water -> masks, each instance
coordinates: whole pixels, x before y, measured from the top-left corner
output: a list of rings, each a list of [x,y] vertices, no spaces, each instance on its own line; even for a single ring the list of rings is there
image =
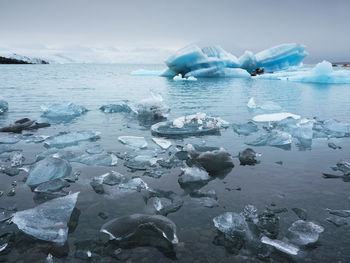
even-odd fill
[[[231,123],[244,123],[261,112],[248,110],[246,103],[253,96],[257,102],[272,101],[279,104],[283,110],[309,118],[316,116],[323,120],[334,118],[349,123],[350,109],[348,99],[350,95],[350,85],[331,85],[307,84],[283,81],[234,79],[201,79],[192,82],[181,82],[159,77],[130,76],[130,72],[139,68],[152,69],[161,69],[163,65],[111,65],[68,64],[64,65],[0,65],[0,93],[9,103],[9,112],[0,116],[0,127],[25,117],[41,120],[40,104],[68,101],[85,107],[90,111],[68,123],[55,124],[48,128],[38,130],[35,134],[54,135],[61,131],[72,131],[91,130],[101,132],[101,139],[96,143],[85,143],[81,147],[99,144],[107,151],[126,151],[131,149],[117,141],[120,135],[144,136],[148,143],[152,143],[149,127],[141,126],[137,119],[124,114],[104,114],[98,108],[103,105],[125,101],[137,102],[150,96],[151,92],[160,93],[171,110],[169,114],[169,119],[200,112],[219,117]],[[234,159],[235,168],[224,177],[210,181],[202,190],[214,189],[218,196],[219,207],[206,208],[181,189],[177,181],[181,171],[179,167],[171,169],[159,179],[142,177],[149,187],[172,191],[182,196],[184,203],[183,208],[167,216],[176,224],[179,243],[176,249],[177,262],[237,262],[258,261],[254,254],[243,250],[237,255],[227,253],[224,247],[212,244],[217,232],[212,222],[213,218],[226,211],[239,212],[248,204],[253,204],[261,212],[266,208],[287,208],[289,212],[280,214],[280,236],[284,236],[289,226],[298,219],[291,209],[295,207],[307,209],[308,219],[324,227],[325,231],[316,246],[306,249],[296,257],[290,258],[276,252],[272,257],[276,262],[286,261],[309,262],[350,262],[350,236],[349,225],[337,227],[325,220],[329,215],[325,209],[349,209],[349,185],[341,180],[322,178],[322,174],[338,161],[349,157],[350,139],[343,138],[331,140],[342,147],[341,151],[328,148],[328,139],[314,139],[311,149],[300,149],[294,142],[290,151],[272,147],[253,147],[255,151],[262,154],[258,159],[262,162],[255,166],[240,166],[238,159]],[[49,244],[33,240],[18,231],[14,225],[0,224],[2,234],[8,228],[16,232],[16,246],[6,255],[0,255],[0,260],[32,262],[47,258],[48,250],[54,257],[54,262],[84,262],[75,257],[76,241],[95,239],[100,228],[106,221],[97,215],[101,212],[108,213],[108,219],[129,214],[145,212],[144,191],[124,194],[114,193],[102,195],[96,194],[88,183],[92,178],[112,170],[107,167],[92,167],[72,162],[73,171],[81,170],[79,180],[67,189],[72,192],[81,191],[76,207],[80,212],[77,228],[68,235],[68,246],[58,249]],[[6,193],[0,198],[0,207],[16,207],[19,211],[37,206],[38,202],[28,186],[23,183],[26,173],[12,177],[0,173],[0,189]],[[244,136],[239,136],[229,128],[222,131],[220,136],[191,137],[180,140],[171,140],[175,144],[196,143],[211,146],[223,146],[234,156],[246,148]],[[141,247],[123,250],[125,260],[149,262],[165,262],[175,260],[153,247]],[[45,150],[43,144],[28,144],[22,141],[14,146],[22,149],[27,164],[35,160],[35,154]],[[6,196],[13,180],[17,181],[16,196]],[[115,171],[126,174],[130,173],[120,159]],[[111,262],[107,255],[100,255],[99,261]],[[142,176],[143,171],[132,174]],[[282,160],[283,165],[275,163]]]

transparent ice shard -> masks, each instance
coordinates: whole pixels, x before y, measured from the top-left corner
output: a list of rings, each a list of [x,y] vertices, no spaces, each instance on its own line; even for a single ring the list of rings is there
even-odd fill
[[[78,131],[74,132],[64,132],[57,134],[59,135],[48,137],[45,141],[45,145],[49,147],[63,148],[66,147],[76,145],[80,142],[85,141],[92,141],[96,140],[100,138],[100,133],[91,131]]]

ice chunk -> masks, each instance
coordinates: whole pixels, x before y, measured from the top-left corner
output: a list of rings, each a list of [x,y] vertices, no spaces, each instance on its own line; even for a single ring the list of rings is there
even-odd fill
[[[90,154],[100,154],[104,152],[104,150],[100,145],[96,145],[90,148],[86,149],[86,152]]]
[[[246,142],[247,145],[260,146],[266,146],[264,145],[279,147],[290,146],[292,142],[292,137],[289,133],[276,130],[274,130],[270,132],[262,135],[256,139],[252,141],[248,142]]]
[[[232,212],[226,212],[218,216],[213,219],[214,225],[220,232],[224,233],[226,237],[230,240],[243,239],[251,236],[250,229],[249,231],[248,225],[244,217],[240,214]]]
[[[247,105],[248,108],[253,109],[257,108],[257,106],[254,98],[252,97],[251,97],[248,102]]]
[[[177,194],[171,191],[165,191],[157,189],[153,189],[155,190],[149,190],[149,193],[147,197],[145,197],[145,200],[147,204],[153,199],[153,205],[156,211],[155,212],[156,214],[160,214],[165,216],[170,213],[173,213],[179,210],[182,206],[184,202],[181,197]]]
[[[253,205],[249,204],[247,205],[246,205],[241,213],[241,215],[243,215],[247,222],[254,222],[252,223],[257,224],[259,219],[258,218],[258,209]]]
[[[234,167],[232,156],[223,148],[222,147],[218,149],[208,150],[201,151],[199,148],[198,152],[193,145],[189,144],[188,144],[186,148],[192,160],[197,163],[201,165],[206,171],[210,173],[214,173],[227,169]]]
[[[350,210],[338,210],[326,209],[329,213],[337,216],[343,217],[345,218],[350,217]]]
[[[182,174],[179,178],[178,180],[181,185],[184,185],[194,183],[202,183],[207,181],[210,180],[210,177],[208,173],[204,170],[197,167],[187,167],[182,169]]]
[[[58,103],[42,105],[41,108],[43,112],[42,117],[43,117],[56,121],[69,121],[87,112],[88,111],[85,107],[77,105],[72,103],[66,102],[62,103]]]
[[[118,140],[124,144],[125,144],[131,147],[132,148],[139,149],[146,148],[148,144],[144,137],[130,136],[120,136],[119,135]]]
[[[0,137],[0,144],[15,144],[19,142],[20,140],[20,138],[13,136],[9,137]]]
[[[289,231],[287,235],[287,236],[292,243],[303,246],[306,245],[316,243],[319,237],[319,234],[323,232],[324,228],[312,222],[305,221],[301,220],[296,220],[288,230]]]
[[[137,114],[137,117],[141,123],[153,123],[157,121],[163,120],[167,118],[169,110],[169,108],[164,102],[164,101],[163,97],[159,94],[155,93],[151,93],[151,97],[143,99],[139,102],[133,107],[133,111]]]
[[[44,144],[49,147],[63,148],[69,146],[77,145],[79,142],[86,141],[94,141],[100,138],[99,134],[101,134],[99,132],[87,131],[79,131],[75,132],[62,132],[55,136],[52,136],[46,139]]]
[[[118,160],[117,156],[112,153],[103,153],[101,154],[96,154],[92,155],[88,154],[85,154],[74,157],[71,158],[70,161],[73,162],[81,163],[86,165],[95,166],[113,166],[117,165]]]
[[[3,99],[0,97],[0,114],[5,113],[3,112],[7,112],[9,107],[8,106],[8,102],[7,102]]]
[[[245,124],[232,124],[233,129],[236,133],[240,135],[244,135],[246,136],[256,132],[259,130],[257,125],[253,122],[249,121],[251,122],[249,122]]]
[[[303,60],[308,54],[305,50],[305,46],[299,44],[292,43],[288,44],[283,44],[276,46],[270,48],[262,51],[256,54],[255,55],[257,67],[263,67],[266,72],[272,72],[281,70],[286,69],[293,66],[299,66]]]
[[[139,70],[135,70],[131,72],[131,75],[134,76],[160,76],[164,70],[153,70],[141,69],[137,69]]]
[[[34,208],[21,211],[15,213],[12,220],[18,227],[20,229],[27,234],[32,236],[41,240],[58,243],[63,243],[67,240],[68,230],[67,225],[78,198],[79,192],[73,194],[51,200],[44,203]]]
[[[40,161],[34,165],[34,167],[30,170],[29,175],[26,182],[27,185],[32,186],[36,185],[56,179],[68,176],[70,173],[72,168],[71,167],[69,163],[65,160],[58,158],[50,157],[46,157],[46,158]]]
[[[120,242],[134,240],[138,245],[157,245],[157,243],[164,239],[171,244],[178,244],[178,239],[176,233],[176,225],[169,219],[163,216],[158,215],[131,214],[133,215],[119,217],[112,220],[103,225],[100,231],[107,234],[111,240],[116,240]],[[157,238],[156,244],[154,244],[154,238]]]
[[[70,184],[64,180],[63,180],[59,178],[51,181],[45,182],[36,187],[34,190],[35,193],[41,193],[56,192],[62,190],[62,189],[67,187],[71,185]]]
[[[203,197],[196,199],[202,206],[209,208],[211,208],[219,206],[219,204],[217,200],[213,198],[207,197]]]
[[[199,135],[214,134],[218,133],[221,127],[227,127],[228,123],[220,118],[218,117],[214,117],[208,116],[204,113],[196,113],[198,114],[189,115],[178,118],[172,121],[162,122],[152,125],[151,130],[153,134],[160,136],[169,136],[167,137],[176,136],[184,136]]]
[[[241,152],[240,151],[238,157],[241,165],[254,165],[258,163],[258,159],[257,161],[256,158],[258,155],[253,149],[249,148],[248,148]]]
[[[261,242],[265,244],[270,245],[277,249],[278,250],[287,254],[293,255],[297,255],[299,251],[299,248],[296,246],[292,244],[279,240],[275,239],[271,239],[265,236],[264,235],[261,239]]]
[[[292,81],[302,82],[315,83],[340,84],[350,84],[350,71],[346,70],[334,70],[331,63],[327,61],[322,62],[317,64],[312,70],[298,73],[291,76],[287,77],[287,80]]]
[[[15,152],[13,156],[11,158],[11,167],[17,167],[22,166],[22,162],[23,163],[25,159],[22,153],[20,152]]]
[[[102,112],[107,113],[122,113],[120,112],[128,113],[132,112],[132,110],[129,105],[128,105],[125,103],[121,104],[112,104],[104,105],[99,108]]]
[[[173,78],[174,81],[195,81],[198,79],[193,76],[190,76],[186,78],[183,78],[181,74],[181,73],[179,74],[174,77]]]
[[[157,138],[153,137],[152,140],[163,149],[166,150],[170,147],[172,146],[172,145],[171,141],[165,139],[159,138]]]
[[[247,104],[247,107],[251,109],[260,109],[266,111],[277,111],[281,110],[281,106],[276,103],[272,101],[267,101],[261,104],[256,104],[255,99],[252,97],[251,97]]]
[[[337,165],[331,168],[335,171],[341,171],[345,176],[350,175],[350,162],[346,160],[341,160],[343,161],[340,161],[336,164]]]
[[[215,190],[213,189],[209,190],[195,190],[190,193],[190,196],[195,198],[199,198],[206,197],[211,198],[217,200],[217,196]]]
[[[7,152],[20,151],[21,151],[20,149],[16,149],[5,145],[1,145],[0,143],[0,154]]]
[[[334,224],[334,225],[338,227],[342,226],[347,225],[349,224],[349,220],[345,218],[342,218],[334,216],[329,216],[331,217],[326,218],[327,221]]]
[[[294,119],[300,119],[300,117],[301,116],[290,113],[283,112],[281,113],[263,114],[255,116],[253,119],[253,121],[258,122],[277,122],[285,119],[289,117],[293,118]]]
[[[350,123],[346,123],[335,120],[326,120],[322,125],[326,133],[334,137],[350,137]]]
[[[305,209],[301,208],[292,208],[292,210],[299,218],[303,220],[307,220],[307,211]]]

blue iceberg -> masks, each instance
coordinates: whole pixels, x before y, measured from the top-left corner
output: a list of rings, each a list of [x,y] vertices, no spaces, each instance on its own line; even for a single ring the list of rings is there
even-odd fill
[[[214,46],[202,48],[202,49],[195,45],[190,45],[178,51],[173,55],[168,58],[165,62],[169,69],[162,73],[161,76],[172,77],[180,74],[186,78],[191,77],[228,77],[249,78],[250,74],[243,69],[239,69],[240,63],[236,57],[219,46]]]

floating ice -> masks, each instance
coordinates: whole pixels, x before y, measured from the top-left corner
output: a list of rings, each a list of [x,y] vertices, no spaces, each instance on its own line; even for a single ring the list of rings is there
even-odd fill
[[[244,135],[246,136],[256,132],[259,130],[257,125],[253,122],[249,121],[251,122],[249,122],[245,124],[232,124],[232,125],[234,132],[235,132],[240,135]]]
[[[26,182],[27,185],[32,186],[36,185],[56,179],[68,176],[69,175],[71,171],[71,167],[69,163],[65,160],[58,158],[50,157],[48,157],[44,159],[35,164],[33,168],[30,170],[29,175]]]
[[[44,203],[34,208],[14,213],[12,220],[18,227],[21,230],[27,234],[41,240],[58,243],[63,243],[67,240],[68,230],[67,225],[70,219],[71,214],[76,204],[79,192],[73,194],[51,200]]]
[[[117,165],[118,160],[117,156],[112,153],[103,153],[101,154],[96,154],[92,155],[88,154],[85,154],[74,157],[71,158],[70,161],[73,162],[81,163],[86,165],[95,166],[113,166]]]
[[[302,82],[317,83],[340,84],[349,84],[350,82],[350,72],[347,70],[334,70],[331,63],[327,61],[323,61],[323,62],[317,64],[312,70],[293,75],[294,76],[287,77],[287,80],[292,81]]]
[[[133,148],[138,149],[146,148],[148,144],[144,137],[130,136],[120,136],[119,135],[118,140],[124,144],[125,144]]]
[[[250,51],[245,51],[243,55],[239,57],[239,61],[240,67],[246,70],[250,73],[252,73],[257,67],[258,69],[256,58],[252,52]]]
[[[259,154],[256,153],[253,149],[249,148],[248,148],[239,153],[238,157],[241,165],[254,165],[258,163],[258,159],[257,161],[256,158]]]
[[[213,219],[214,225],[220,232],[224,233],[226,237],[230,240],[234,240],[252,236],[251,235],[250,230],[249,231],[248,225],[244,217],[240,214],[232,212],[226,212],[218,216]]]
[[[25,159],[22,153],[20,152],[16,152],[11,158],[11,167],[17,167],[22,166],[22,164]]]
[[[79,142],[86,141],[93,141],[99,139],[100,137],[98,132],[88,131],[79,131],[75,132],[71,132],[65,133],[67,132],[62,132],[55,136],[52,136],[46,139],[44,144],[49,147],[63,148],[69,146],[77,145]]]
[[[156,214],[160,214],[165,216],[170,213],[173,213],[179,210],[182,206],[184,202],[181,197],[177,194],[171,191],[165,191],[157,189],[153,189],[155,190],[149,190],[148,196],[144,198],[147,204],[149,204],[151,200],[152,202],[153,200],[153,205]]]
[[[139,70],[135,70],[131,72],[131,75],[134,76],[160,76],[164,70],[153,70],[141,69],[137,69]]]
[[[0,143],[0,154],[7,152],[17,151],[21,151],[20,149],[16,149],[5,145],[1,145]]]
[[[100,145],[96,145],[90,148],[86,149],[86,152],[90,154],[100,154],[104,152],[104,150]]]
[[[217,196],[215,190],[211,189],[212,190],[195,190],[190,193],[190,196],[195,198],[199,198],[206,197],[211,198],[217,200]]]
[[[261,135],[261,136],[254,140],[249,142],[246,142],[247,145],[258,146],[265,146],[265,145],[278,147],[289,146],[291,145],[292,141],[292,137],[289,133],[276,130],[274,130],[268,133],[264,134]]]
[[[61,190],[66,187],[70,186],[69,183],[64,180],[60,178],[59,179],[55,179],[51,181],[45,182],[37,186],[34,190],[35,193],[41,193],[56,192]]]
[[[337,166],[333,166],[332,169],[335,171],[340,171],[346,176],[350,175],[350,161],[344,160],[340,161],[335,165]]]
[[[13,136],[11,137],[0,137],[0,144],[15,144],[19,142],[20,140],[21,139],[17,137],[13,137]]]
[[[303,246],[306,245],[316,243],[319,237],[319,234],[323,232],[324,228],[312,222],[309,222],[301,220],[296,220],[288,230],[288,232],[287,236],[292,243]]]
[[[250,75],[246,70],[238,68],[225,68],[212,67],[208,68],[204,68],[195,70],[189,72],[184,76],[188,78],[185,80],[190,80],[190,78],[201,77],[211,77],[216,78],[220,77],[241,78],[250,78]]]
[[[277,111],[281,110],[281,106],[276,103],[272,101],[268,101],[261,104],[256,104],[255,99],[252,97],[251,97],[247,104],[247,107],[251,109],[260,109],[266,111]]]
[[[186,78],[183,78],[181,74],[181,73],[173,77],[173,80],[176,81],[195,81],[198,79],[193,76],[190,76]]]
[[[327,221],[334,224],[334,225],[338,227],[346,225],[348,225],[350,221],[347,219],[346,218],[342,218],[334,216],[329,216],[331,217],[326,218]]]
[[[58,103],[42,105],[41,108],[43,112],[42,117],[43,117],[56,121],[69,121],[87,112],[88,111],[85,107],[73,104],[74,103],[65,102],[63,103]]]
[[[223,148],[216,149],[210,150],[204,149],[204,151],[201,151],[201,149],[196,150],[194,146],[188,143],[187,147],[187,151],[193,161],[199,164],[208,172],[213,173],[221,171],[230,168],[234,167],[232,156]]]
[[[326,120],[322,125],[326,133],[334,137],[350,137],[350,123],[346,123],[335,120]]]
[[[218,117],[214,117],[208,116],[204,113],[196,113],[198,114],[189,115],[178,118],[172,121],[162,122],[152,125],[151,130],[153,134],[160,136],[183,136],[200,135],[213,134],[218,133],[221,127],[227,127],[228,123],[220,118]]]
[[[281,113],[263,114],[255,116],[253,119],[253,121],[258,122],[277,122],[287,118],[290,117],[294,119],[300,119],[300,116],[295,114],[282,112],[283,113]]]
[[[207,197],[201,197],[197,199],[196,200],[203,206],[209,208],[211,208],[219,206],[219,204],[217,200],[213,198]]]
[[[345,218],[350,217],[350,210],[338,210],[326,209],[329,213],[337,216],[343,217]]]
[[[299,248],[296,246],[292,244],[279,240],[275,239],[271,239],[265,236],[264,235],[261,239],[261,242],[265,244],[270,245],[277,249],[278,250],[287,254],[293,255],[297,255],[299,251]]]
[[[8,111],[8,103],[0,97],[0,114],[1,114]]]
[[[182,169],[182,174],[179,178],[178,180],[181,185],[189,184],[194,183],[202,183],[207,181],[210,180],[210,177],[208,173],[204,170],[197,167],[187,167]]]
[[[164,240],[172,244],[178,244],[178,239],[176,233],[176,225],[169,219],[163,216],[159,215],[132,214],[132,215],[120,217],[114,219],[108,222],[102,226],[100,232],[106,233],[110,238],[110,240],[116,240],[122,242],[134,241],[138,245],[156,245],[159,241],[155,244],[154,238],[157,238],[159,240]]]
[[[166,119],[168,115],[169,110],[168,106],[164,103],[164,100],[160,94],[157,94],[152,92],[150,97],[148,98],[143,99],[136,104],[133,108],[133,112],[137,113],[137,117],[141,123],[143,123],[147,124]]]
[[[129,105],[128,105],[125,103],[121,104],[112,104],[104,105],[99,108],[102,112],[107,113],[119,113],[123,112],[128,113],[132,112],[132,110]]]
[[[172,145],[171,141],[165,139],[159,138],[157,138],[153,137],[152,140],[163,149],[166,150],[170,147],[172,146]]]

